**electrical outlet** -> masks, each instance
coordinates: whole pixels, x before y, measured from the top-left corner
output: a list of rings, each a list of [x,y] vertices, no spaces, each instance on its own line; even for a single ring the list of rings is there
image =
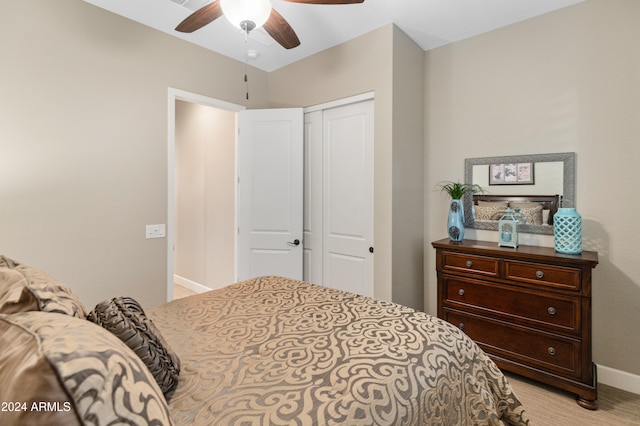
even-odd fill
[[[162,238],[166,236],[166,228],[165,224],[153,224],[151,225],[146,225],[146,237],[147,239],[156,238]]]

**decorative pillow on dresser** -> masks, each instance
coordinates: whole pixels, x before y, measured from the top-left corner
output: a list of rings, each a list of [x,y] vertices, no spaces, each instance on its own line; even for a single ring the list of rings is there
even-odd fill
[[[87,319],[99,325],[117,337],[136,353],[148,368],[168,401],[177,385],[180,368],[180,361],[177,355],[173,352],[152,321],[145,314],[139,303],[130,297],[118,297],[100,303],[89,313]]]
[[[117,424],[140,425],[171,425],[172,421],[165,399],[146,366],[125,344],[105,330],[88,321],[53,313],[32,311],[8,315],[0,314],[0,372],[0,401],[16,403],[10,411],[0,413],[1,425],[110,425]]]
[[[56,312],[85,319],[87,312],[79,298],[65,285],[47,273],[15,261],[5,256],[0,256],[0,313],[9,314],[19,312],[33,311]]]

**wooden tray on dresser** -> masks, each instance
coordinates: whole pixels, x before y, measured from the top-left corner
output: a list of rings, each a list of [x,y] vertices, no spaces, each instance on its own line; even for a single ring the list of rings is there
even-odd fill
[[[466,240],[456,244],[447,238],[431,243],[436,250],[436,266],[438,281],[438,316],[459,327],[486,351],[500,368],[578,394],[577,403],[587,409],[597,409],[597,381],[596,366],[592,363],[591,284],[592,270],[598,263],[597,252],[584,251],[579,255],[557,254],[553,248],[529,246],[514,248],[500,247],[494,242]]]

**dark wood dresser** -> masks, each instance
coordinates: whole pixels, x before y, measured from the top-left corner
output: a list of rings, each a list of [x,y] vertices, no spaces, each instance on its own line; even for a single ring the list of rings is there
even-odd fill
[[[496,242],[465,240],[459,243],[451,242],[448,238],[431,243],[436,250],[436,265],[438,281],[438,316],[459,327],[487,352],[500,368],[577,394],[579,406],[590,409],[597,409],[597,391],[596,368],[592,361],[591,294],[592,269],[598,264],[597,252],[584,251],[581,255],[567,255],[556,253],[553,248],[526,246],[516,248],[498,247]]]

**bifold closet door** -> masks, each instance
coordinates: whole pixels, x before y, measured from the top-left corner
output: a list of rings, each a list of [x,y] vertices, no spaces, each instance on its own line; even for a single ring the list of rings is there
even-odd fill
[[[322,180],[323,184],[322,209],[322,255],[323,261],[322,275],[323,285],[373,297],[373,269],[374,253],[373,234],[374,228],[373,207],[373,156],[374,142],[373,99],[324,110],[322,116]]]

